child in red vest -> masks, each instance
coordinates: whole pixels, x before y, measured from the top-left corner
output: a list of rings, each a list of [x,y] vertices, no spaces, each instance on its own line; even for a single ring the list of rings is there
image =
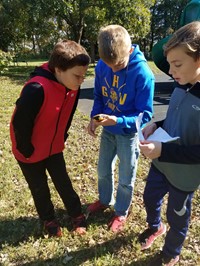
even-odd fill
[[[80,90],[80,86],[84,79],[90,60],[89,56],[85,49],[74,41],[64,40],[56,44],[48,62],[39,67],[36,67],[30,78],[23,88],[19,98],[16,103],[16,107],[12,116],[10,126],[10,130],[12,145],[12,150],[15,157],[29,186],[39,217],[43,222],[46,233],[50,236],[61,236],[61,230],[58,221],[56,220],[53,203],[52,203],[48,184],[46,171],[48,171],[54,185],[72,219],[73,229],[81,234],[86,232],[86,226],[85,217],[82,212],[80,199],[73,187],[67,172],[63,155],[64,144],[67,138],[68,132],[77,104]]]

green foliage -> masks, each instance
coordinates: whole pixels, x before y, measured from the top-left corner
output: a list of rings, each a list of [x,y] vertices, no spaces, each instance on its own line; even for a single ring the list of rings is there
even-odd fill
[[[139,0],[135,0],[134,3],[130,0],[125,1],[123,0],[116,1],[114,0],[108,0],[110,1],[105,1],[105,4],[107,8],[107,12],[106,17],[107,21],[111,24],[119,24],[125,27],[137,42],[140,38],[144,38],[146,36],[150,29],[150,20],[151,16],[150,11],[150,7],[154,5],[155,1],[156,0],[149,0],[143,1]]]
[[[70,220],[64,207],[50,179],[49,181],[52,197],[55,207],[57,216],[61,224],[63,232],[63,238],[46,238],[42,233],[42,228],[38,219],[30,192],[19,168],[11,152],[11,145],[9,137],[9,123],[15,104],[25,80],[28,78],[28,71],[32,71],[33,65],[37,65],[41,62],[32,62],[22,66],[9,67],[5,75],[0,76],[0,93],[1,97],[0,112],[0,170],[1,174],[0,189],[0,246],[1,250],[0,255],[0,265],[5,266],[62,266],[66,265],[73,266],[81,265],[88,266],[119,266],[123,265],[142,266],[148,265],[149,259],[163,246],[163,237],[157,240],[151,249],[146,252],[141,252],[137,239],[139,233],[146,227],[145,220],[145,213],[142,196],[145,183],[145,179],[149,168],[149,161],[141,156],[137,176],[133,201],[129,218],[124,231],[116,235],[109,231],[107,224],[113,214],[112,210],[108,210],[93,217],[88,217],[88,227],[87,234],[82,237],[76,235],[70,232],[71,227]],[[98,195],[97,188],[97,162],[99,146],[99,138],[100,130],[98,136],[95,140],[86,133],[86,128],[90,118],[77,110],[72,125],[64,154],[67,168],[75,189],[80,196],[84,211],[87,204],[97,199]],[[192,214],[189,232],[181,256],[181,262],[176,266],[190,266],[199,265],[199,237],[200,223],[199,219],[200,211],[200,191],[197,191],[194,196]],[[166,221],[165,214],[166,207],[164,203],[163,216],[163,220]]]
[[[13,59],[13,55],[11,53],[2,51],[1,49],[0,51],[0,73],[4,73],[2,72],[5,71],[7,66],[9,66]]]
[[[151,8],[152,16],[152,34],[154,35],[154,39],[161,39],[167,36],[171,33],[175,31],[178,27],[180,20],[181,15],[184,8],[188,2],[191,2],[188,0],[178,0],[180,1],[174,0],[161,0],[163,1],[156,0],[156,1],[155,5]]]
[[[34,53],[47,54],[48,52],[59,38],[69,38],[81,43],[85,38],[89,44],[89,48],[93,49],[97,39],[98,32],[101,26],[112,23],[124,25],[135,39],[144,38],[150,29],[150,7],[154,4],[155,0],[147,0],[145,1],[137,0],[133,3],[129,0],[111,0],[87,1],[83,0],[77,1],[72,0],[68,1],[64,0],[61,1],[57,0],[27,0],[14,0],[8,1],[4,0],[2,3],[2,8],[0,12],[0,20],[2,29],[0,35],[0,48],[7,49],[10,45],[16,52],[20,52],[27,44],[31,46]]]
[[[178,26],[182,12],[189,0],[135,0],[134,2],[130,0],[99,0],[97,1],[89,0],[10,0],[2,0],[0,3],[0,23],[1,27],[0,36],[0,50],[7,51],[11,48],[17,53],[21,53],[27,46],[31,48],[30,55],[48,57],[49,53],[56,42],[60,39],[72,39],[86,46],[92,58],[92,62],[94,62],[97,54],[97,37],[100,27],[110,24],[119,24],[125,27],[132,37],[134,43],[138,43],[145,55],[150,58],[153,45],[159,40],[173,32]]]

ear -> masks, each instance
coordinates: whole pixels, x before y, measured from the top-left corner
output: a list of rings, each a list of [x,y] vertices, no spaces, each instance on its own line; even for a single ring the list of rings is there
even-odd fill
[[[200,59],[199,57],[198,62],[199,68],[200,66]]]
[[[61,70],[57,67],[55,67],[55,70],[54,75],[59,82],[60,78],[61,74],[60,76]]]
[[[55,74],[60,74],[61,70],[57,67],[55,67]]]

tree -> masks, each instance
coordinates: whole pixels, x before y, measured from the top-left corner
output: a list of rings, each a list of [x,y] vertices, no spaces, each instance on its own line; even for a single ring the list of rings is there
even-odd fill
[[[150,41],[150,49],[152,49],[153,44],[159,40],[167,36],[172,33],[177,29],[180,19],[183,10],[187,3],[191,1],[188,0],[156,0],[156,2],[154,6],[150,9],[152,14],[151,26],[151,30],[149,35]]]
[[[81,40],[84,28],[85,18],[89,8],[94,5],[93,1],[78,0],[52,0],[51,2],[54,10],[56,19],[62,30],[64,31],[68,30],[68,33],[73,40],[79,43],[81,42]]]
[[[95,59],[95,54],[97,46],[97,37],[100,27],[110,24],[119,24],[125,27],[131,36],[134,43],[138,43],[147,57],[149,55],[154,43],[168,35],[176,29],[183,9],[189,1],[185,0],[135,0],[134,3],[130,0],[32,0],[0,0],[0,23],[1,27],[0,36],[0,49],[6,52],[10,46],[16,51],[24,50],[27,45],[31,47],[34,54],[38,53],[47,55],[57,41],[62,38],[71,39],[83,44],[90,52],[93,62]]]
[[[20,0],[12,1],[1,0],[0,5],[0,23],[1,27],[0,36],[0,49],[4,51],[7,51],[9,46],[12,42],[17,43],[17,42],[21,42],[24,36],[23,35],[23,24],[22,17],[25,17],[21,14],[23,14],[23,8],[21,8],[21,4]]]
[[[26,49],[26,47],[30,47],[32,49],[32,53],[36,54],[38,52],[41,54],[48,53],[48,47],[52,48],[55,43],[60,37],[61,35],[58,29],[58,24],[55,18],[55,12],[51,9],[52,5],[47,5],[52,1],[46,0],[1,0],[0,5],[0,21],[1,25],[0,38],[0,49],[6,51],[10,48],[14,49],[15,52],[20,53]]]
[[[156,0],[148,0],[144,1],[140,0],[135,0],[133,5],[133,1],[129,0],[123,1],[125,0],[109,0],[107,1],[105,0],[105,4],[107,8],[106,20],[113,24],[119,24],[125,27],[133,37],[136,41],[137,40],[141,38],[144,38],[149,31],[150,29],[150,20],[151,18],[150,7],[154,5],[155,1]]]
[[[146,36],[150,29],[150,20],[151,16],[150,11],[150,7],[154,4],[155,0],[135,0],[133,5],[132,1],[128,0],[101,0],[97,1],[87,0],[53,0],[53,8],[55,11],[55,15],[61,26],[63,31],[66,26],[68,30],[68,33],[71,37],[73,39],[79,43],[84,40],[84,44],[89,43],[90,50],[93,58],[94,56],[94,49],[97,38],[98,32],[101,26],[108,24],[119,24],[124,26],[129,32],[133,36],[134,40],[138,41]]]
[[[105,0],[104,3],[106,7],[106,17],[105,15],[106,21],[110,24],[119,24],[125,27],[128,31],[132,38],[133,42],[138,43],[145,54],[147,54],[148,50],[145,41],[146,37],[150,30],[150,24],[151,18],[150,7],[154,5],[155,0],[135,0],[134,3],[130,0],[117,0],[119,1],[113,0]]]

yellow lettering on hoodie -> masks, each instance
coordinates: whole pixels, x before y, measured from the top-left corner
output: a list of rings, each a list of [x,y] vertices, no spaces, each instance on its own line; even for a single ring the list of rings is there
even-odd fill
[[[104,86],[102,86],[102,95],[108,97],[107,88]]]
[[[123,96],[120,94],[119,104],[122,105],[124,104],[127,97],[127,94],[124,94]]]
[[[113,80],[112,87],[114,87],[118,88],[118,86],[119,76],[114,75]]]

